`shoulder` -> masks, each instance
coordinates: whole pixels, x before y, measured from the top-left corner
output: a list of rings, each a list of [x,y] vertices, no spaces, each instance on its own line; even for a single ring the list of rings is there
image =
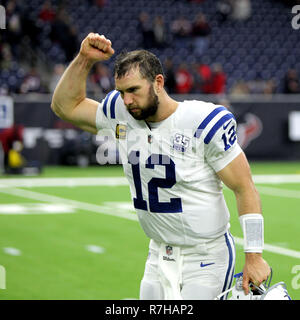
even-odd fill
[[[206,102],[198,100],[186,100],[182,102],[181,101],[182,108],[184,111],[188,111],[194,115],[198,115],[199,116],[203,115],[207,112],[215,108],[216,106],[216,105],[210,102]]]
[[[101,110],[104,116],[109,120],[117,119],[122,118],[124,117],[126,113],[126,109],[123,100],[120,95],[120,92],[116,90],[112,90],[114,91],[109,92],[99,105],[99,107]]]
[[[105,128],[110,128],[115,125],[116,122],[122,121],[126,121],[128,114],[127,110],[121,97],[119,91],[114,90],[109,92],[106,96],[98,105],[96,116],[96,128],[99,130]]]
[[[203,114],[200,122],[195,133],[195,137],[198,138],[203,134],[205,143],[208,144],[217,131],[227,122],[230,120],[235,122],[234,115],[225,107],[221,105],[209,104]]]
[[[200,138],[204,133],[208,133],[212,129],[217,131],[222,125],[230,119],[234,118],[233,114],[225,107],[221,105],[217,105],[213,103],[194,100],[182,102],[180,108],[179,117],[186,127],[192,128],[194,131],[194,138]]]

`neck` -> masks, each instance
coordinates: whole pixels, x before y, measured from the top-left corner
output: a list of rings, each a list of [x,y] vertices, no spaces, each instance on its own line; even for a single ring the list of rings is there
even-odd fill
[[[166,119],[173,113],[174,113],[177,108],[179,104],[179,102],[178,102],[173,99],[166,93],[159,97],[159,102],[158,109],[155,115],[152,116],[147,118],[146,121],[151,122],[158,122],[162,121]]]

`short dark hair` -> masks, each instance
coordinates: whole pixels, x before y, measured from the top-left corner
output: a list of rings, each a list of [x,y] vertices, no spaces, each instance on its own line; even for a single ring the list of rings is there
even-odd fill
[[[162,65],[158,57],[152,53],[146,50],[137,50],[133,51],[128,51],[130,52],[125,51],[121,52],[116,58],[114,69],[114,76],[117,78],[121,78],[132,69],[138,67],[140,72],[141,76],[151,82],[153,82],[158,74],[162,74],[164,77],[164,73]]]

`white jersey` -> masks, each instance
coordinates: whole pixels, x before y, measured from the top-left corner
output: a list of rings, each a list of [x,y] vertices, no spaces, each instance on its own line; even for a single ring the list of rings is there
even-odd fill
[[[100,129],[110,129],[117,141],[125,174],[129,182],[133,203],[142,227],[148,237],[157,241],[180,246],[188,246],[219,237],[229,229],[229,213],[222,191],[222,184],[216,173],[222,169],[241,153],[241,149],[237,143],[236,130],[236,122],[233,115],[225,107],[199,101],[188,101],[180,102],[175,112],[162,122],[150,124],[143,120],[135,120],[127,110],[118,91],[112,91],[99,105],[96,118],[96,125],[100,134],[108,135],[106,130]]]

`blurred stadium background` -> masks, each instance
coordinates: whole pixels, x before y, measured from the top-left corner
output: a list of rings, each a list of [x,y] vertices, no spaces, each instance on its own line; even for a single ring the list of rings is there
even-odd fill
[[[274,269],[274,282],[285,281],[293,299],[300,299],[300,80],[300,18],[295,15],[300,12],[299,1],[269,0],[93,0],[80,1],[36,0],[8,0],[1,2],[6,14],[0,22],[0,166],[0,285],[0,299],[137,299],[140,280],[143,274],[148,242],[137,222],[130,200],[129,189],[118,161],[117,149],[113,155],[116,165],[99,165],[102,159],[96,156],[100,143],[95,136],[81,131],[57,118],[50,109],[52,93],[61,75],[78,50],[82,39],[90,32],[105,34],[112,42],[116,52],[126,49],[146,48],[158,55],[165,66],[167,91],[178,100],[197,99],[222,104],[231,109],[237,118],[239,141],[249,159],[256,184],[261,195],[266,225],[265,236],[266,248],[264,256]],[[88,80],[88,96],[100,101],[114,86],[111,70],[114,62],[114,58],[107,62],[95,65]],[[241,235],[233,194],[225,189],[225,196],[232,213],[232,233],[236,237],[237,251],[237,273],[241,270],[243,263]],[[3,268],[6,272],[5,286],[3,280]]]

